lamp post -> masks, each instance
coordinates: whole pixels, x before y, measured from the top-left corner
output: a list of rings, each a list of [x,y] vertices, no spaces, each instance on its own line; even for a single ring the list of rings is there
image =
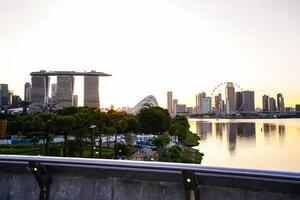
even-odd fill
[[[95,144],[95,139],[94,134],[95,128],[98,126],[94,125],[92,125],[89,127],[92,131],[91,144],[91,157],[94,158]]]

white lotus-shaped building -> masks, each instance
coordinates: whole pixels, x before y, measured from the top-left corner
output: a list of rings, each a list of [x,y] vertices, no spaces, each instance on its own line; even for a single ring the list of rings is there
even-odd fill
[[[133,108],[129,114],[131,114],[135,115],[139,113],[142,109],[147,108],[154,107],[158,107],[158,103],[156,99],[153,95],[150,95],[148,96],[141,101]]]

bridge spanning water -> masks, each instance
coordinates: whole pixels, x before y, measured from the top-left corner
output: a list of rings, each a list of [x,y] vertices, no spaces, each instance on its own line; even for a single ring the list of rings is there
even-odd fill
[[[73,199],[134,200],[142,199],[145,200],[155,200],[212,199],[300,199],[300,173],[296,173],[273,171],[251,170],[227,168],[205,167],[197,165],[168,163],[127,161],[72,158],[21,156],[14,156],[0,155],[0,199]]]

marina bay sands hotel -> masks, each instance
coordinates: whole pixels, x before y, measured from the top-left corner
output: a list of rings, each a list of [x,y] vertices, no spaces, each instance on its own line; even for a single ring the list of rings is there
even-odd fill
[[[112,76],[106,73],[93,71],[87,72],[63,71],[48,71],[42,70],[38,72],[33,72],[29,75],[31,75],[31,80],[32,84],[31,89],[31,102],[36,103],[43,104],[48,103],[49,99],[49,85],[51,76],[57,76],[56,95],[56,103],[61,106],[65,107],[66,106],[74,106],[74,88],[75,76],[84,76],[84,106],[96,107],[100,107],[99,92],[99,77],[108,76]]]

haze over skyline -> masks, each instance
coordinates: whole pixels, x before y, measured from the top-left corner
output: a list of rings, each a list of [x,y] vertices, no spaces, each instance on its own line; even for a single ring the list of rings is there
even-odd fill
[[[0,0],[0,56],[0,83],[7,83],[14,93],[23,96],[24,82],[30,82],[30,72],[44,70],[95,70],[110,73],[114,76],[100,79],[100,107],[109,107],[112,103],[116,106],[133,106],[146,96],[152,94],[156,97],[160,105],[166,107],[166,92],[171,90],[179,101],[194,107],[196,93],[204,91],[209,94],[220,82],[232,81],[241,85],[243,89],[255,91],[256,105],[261,107],[261,97],[264,93],[275,97],[278,92],[283,93],[287,106],[293,106],[300,101],[299,89],[300,85],[300,20],[300,2],[296,0],[282,1],[278,0],[228,1],[215,0],[209,1],[116,1],[73,1]],[[83,78],[76,78],[75,87],[75,94],[79,94],[82,105]]]

